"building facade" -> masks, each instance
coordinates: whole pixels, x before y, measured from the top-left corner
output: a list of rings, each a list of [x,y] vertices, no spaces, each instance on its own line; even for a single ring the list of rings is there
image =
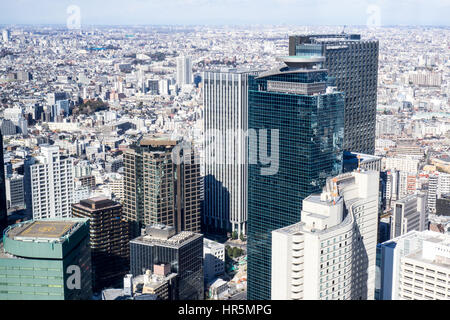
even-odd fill
[[[0,300],[88,300],[92,298],[92,288],[91,257],[89,245],[89,224],[87,219],[43,219],[37,221],[31,220],[8,227],[5,231],[3,241],[0,245]]]
[[[176,69],[177,67],[176,80],[177,84],[181,87],[181,86],[192,83],[192,61],[190,57],[184,56],[179,56],[181,57],[177,57],[177,64]]]
[[[73,198],[74,183],[72,169],[73,159],[60,156],[58,146],[41,145],[41,155],[36,158],[36,163],[30,167],[32,192],[32,201],[33,219],[54,218],[66,218],[71,217],[71,205]]]
[[[177,274],[176,280],[174,284],[176,287],[173,297],[174,300],[203,300],[204,296],[203,253],[203,235],[187,231],[176,233],[175,228],[162,225],[147,226],[145,234],[135,239],[130,242],[130,271],[133,276],[144,274],[148,270],[152,270],[154,265],[170,265],[170,272]]]
[[[412,231],[399,237],[378,245],[378,264],[379,270],[377,282],[377,299],[382,300],[450,300],[450,285],[449,281],[450,273],[450,240],[449,235],[427,230],[425,231]]]
[[[72,216],[75,218],[86,218],[90,219],[90,244],[92,260],[93,289],[97,291],[109,286],[115,285],[121,282],[124,275],[128,272],[129,262],[129,224],[122,218],[122,205],[118,203],[103,197],[98,197],[80,201],[72,205]]]
[[[204,149],[205,155],[205,198],[203,222],[207,229],[222,230],[246,234],[247,218],[247,142],[246,135],[248,128],[248,75],[253,73],[243,72],[204,72],[203,79],[203,95],[205,110],[204,131],[206,136]]]
[[[290,226],[273,231],[272,242],[272,285],[271,298],[275,300],[348,300],[374,299],[376,246],[377,236],[378,202],[378,185],[379,173],[375,171],[356,172],[343,174],[334,178],[330,178],[321,195],[310,195],[303,202],[303,208],[300,222]]]
[[[375,148],[375,141],[378,71],[378,61],[379,45],[378,40],[362,40],[359,34],[342,34],[304,35],[289,37],[289,55],[309,56],[314,55],[326,57],[324,65],[330,76],[335,78],[337,89],[345,94],[345,134],[343,148],[348,151],[370,154],[374,154]]]
[[[140,227],[144,225],[161,224],[177,227],[178,232],[185,231],[199,232],[201,228],[201,185],[200,166],[197,153],[195,149],[181,141],[171,139],[165,136],[143,138],[137,145],[132,146],[124,152],[124,218],[135,223],[132,233],[133,237],[139,235]]]
[[[287,66],[249,77],[248,127],[259,134],[259,154],[257,143],[249,141],[249,157],[255,158],[258,154],[260,160],[271,151],[277,165],[276,172],[269,171],[266,163],[248,164],[248,286],[247,296],[249,300],[270,299],[271,291],[271,231],[299,222],[302,205],[302,200],[313,193],[319,192],[329,176],[334,176],[342,172],[342,142],[344,130],[344,99],[343,94],[327,87],[327,72],[319,66],[324,61],[323,57],[304,58],[300,57],[281,58]],[[264,141],[265,132],[268,139]],[[261,148],[264,143],[267,149]]]

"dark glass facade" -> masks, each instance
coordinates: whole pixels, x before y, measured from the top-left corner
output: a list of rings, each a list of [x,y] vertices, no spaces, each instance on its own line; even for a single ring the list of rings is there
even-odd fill
[[[265,166],[258,164],[248,166],[248,286],[247,299],[252,300],[271,299],[271,231],[299,222],[303,199],[313,193],[319,192],[328,177],[338,175],[342,170],[342,145],[344,126],[344,95],[339,92],[304,94],[287,93],[268,91],[268,81],[276,81],[296,86],[292,83],[314,84],[327,82],[327,74],[325,70],[312,70],[296,72],[286,67],[278,73],[257,76],[249,76],[248,127],[257,131],[279,129],[279,163],[278,172],[273,175],[261,175],[260,169]],[[249,143],[249,154],[256,154],[258,146]],[[270,136],[267,140],[267,151],[272,150]]]
[[[329,76],[335,78],[337,89],[345,94],[345,132],[343,148],[348,151],[369,154],[375,154],[375,137],[377,94],[378,62],[379,45],[378,40],[362,40],[359,34],[333,34],[329,35],[317,35],[295,36],[289,37],[289,54],[301,56],[307,55],[326,56],[324,66],[328,71]]]
[[[162,242],[152,242],[144,240],[140,237],[130,242],[130,271],[133,276],[144,274],[146,269],[153,270],[153,264],[170,264],[172,273],[176,273],[177,277],[175,283],[175,288],[172,288],[173,295],[170,299],[177,300],[202,300],[204,296],[203,256],[203,236],[196,234],[193,238],[178,246],[169,245]]]
[[[3,144],[3,136],[1,132],[0,133],[0,187],[0,236],[4,235],[3,234],[3,230],[7,227],[7,205],[6,197],[5,174],[4,167]]]

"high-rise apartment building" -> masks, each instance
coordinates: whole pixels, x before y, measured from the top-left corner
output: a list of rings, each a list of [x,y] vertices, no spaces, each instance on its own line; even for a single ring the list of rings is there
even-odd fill
[[[176,83],[180,86],[187,84],[191,84],[192,82],[192,61],[190,57],[186,56],[179,56],[181,57],[177,57],[176,76]]]
[[[286,66],[262,73],[257,76],[249,75],[248,114],[248,127],[258,133],[259,143],[249,139],[249,158],[255,159],[259,154],[259,163],[248,165],[248,290],[247,299],[270,299],[271,291],[271,231],[299,222],[302,205],[302,200],[313,193],[319,192],[324,185],[327,177],[339,174],[342,170],[342,142],[344,130],[344,95],[327,86],[327,71],[320,66],[325,57],[287,57],[282,59]],[[266,156],[271,153],[270,168]]]
[[[381,300],[450,300],[450,235],[426,230],[421,232],[417,231],[413,231],[391,240],[378,245],[377,250],[377,265],[379,272],[377,276],[376,299]]]
[[[144,274],[148,270],[153,270],[154,265],[168,265],[170,272],[176,274],[174,293],[171,299],[178,300],[203,300],[204,295],[203,254],[203,235],[188,231],[176,232],[175,228],[162,225],[152,225],[146,227],[145,233],[130,242],[130,271],[133,276]]]
[[[72,216],[75,218],[88,218],[90,221],[89,225],[90,229],[90,243],[92,259],[93,286],[94,290],[100,290],[108,286],[115,285],[121,282],[124,275],[128,272],[129,262],[129,232],[128,223],[122,217],[122,205],[109,199],[102,197],[94,197],[72,205]]]
[[[375,280],[375,267],[377,232],[378,206],[378,194],[379,172],[375,171],[356,171],[337,176],[329,179],[326,186],[320,195],[312,195],[303,200],[303,208],[300,222],[272,232],[272,278],[271,299],[294,300],[342,300],[373,299]]]
[[[152,136],[141,139],[139,143],[126,150],[124,154],[124,218],[135,223],[132,232],[133,237],[138,236],[141,225],[162,224],[175,227],[178,232],[183,231],[199,232],[201,227],[200,207],[201,203],[201,185],[200,166],[197,153],[192,146],[181,141],[171,139],[166,136]],[[177,154],[181,157],[179,163],[174,162],[172,154]]]
[[[240,72],[204,72],[203,79],[203,95],[205,111],[204,123],[205,141],[204,151],[205,155],[205,197],[203,222],[207,230],[214,229],[214,230],[235,231],[239,234],[246,234],[247,220],[247,141],[246,136],[248,128],[248,75],[256,73]]]
[[[289,55],[308,56],[322,56],[326,58],[324,66],[328,71],[329,76],[335,78],[337,89],[345,94],[345,134],[343,148],[348,151],[373,154],[375,150],[375,141],[377,94],[378,64],[378,57],[379,45],[378,40],[362,40],[359,34],[322,34],[320,35],[302,35],[289,37]]]
[[[89,245],[89,223],[87,219],[43,219],[38,221],[31,220],[8,227],[5,231],[3,242],[0,242],[0,300],[88,300],[92,298],[92,292],[91,255]]]
[[[71,206],[73,198],[74,181],[73,178],[73,159],[60,156],[59,147],[47,145],[41,145],[40,151],[40,155],[36,157],[36,163],[30,166],[31,178],[33,219],[54,218],[66,218],[71,217]]]

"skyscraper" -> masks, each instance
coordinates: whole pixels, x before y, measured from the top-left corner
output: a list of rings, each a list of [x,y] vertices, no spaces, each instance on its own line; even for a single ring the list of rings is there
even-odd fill
[[[247,169],[246,165],[247,145],[245,137],[248,127],[248,75],[256,73],[240,72],[205,72],[203,78],[205,115],[204,119],[205,143],[204,149],[205,153],[205,201],[203,221],[206,227],[216,230],[231,231],[246,234],[247,218]],[[213,140],[213,136],[220,135],[221,139]],[[216,152],[220,154],[218,158]]]
[[[92,298],[92,284],[91,255],[89,245],[89,219],[43,219],[38,221],[31,220],[10,226],[5,231],[4,241],[0,243],[0,296],[0,300],[87,300]]]
[[[181,57],[177,57],[177,66],[176,81],[178,85],[180,87],[186,84],[191,84],[192,82],[192,62],[190,57],[186,56],[179,56]]]
[[[4,43],[8,43],[10,39],[10,31],[6,29],[5,28],[2,32],[2,38]]]
[[[324,57],[287,57],[282,59],[286,66],[249,77],[248,127],[259,134],[259,144],[249,141],[249,158],[255,158],[259,151],[260,164],[249,164],[248,171],[248,299],[270,299],[271,289],[271,231],[299,222],[302,205],[302,200],[313,193],[319,192],[327,177],[339,174],[342,170],[342,152],[344,100],[343,94],[327,86],[327,72],[319,65],[324,61]],[[261,155],[270,151],[278,160],[278,171],[263,175],[261,170],[266,167],[261,160]],[[270,137],[266,143],[264,130],[270,130]],[[271,138],[277,134],[278,129],[278,141]]]
[[[74,218],[90,218],[90,243],[92,258],[93,286],[94,290],[99,290],[122,281],[124,275],[128,272],[129,262],[129,232],[128,223],[122,219],[122,205],[109,199],[102,197],[97,197],[82,201],[72,205],[72,214]]]
[[[162,135],[148,137],[141,139],[138,144],[131,146],[124,154],[124,218],[133,222],[132,237],[138,237],[141,225],[162,224],[175,227],[178,232],[183,230],[195,232],[199,232],[201,227],[200,208],[200,187],[200,170],[195,149],[182,155],[183,159],[180,163],[174,163],[172,156],[174,149],[182,146],[182,141],[174,140],[167,136]]]
[[[33,219],[52,218],[71,218],[71,206],[73,198],[74,183],[72,169],[73,171],[73,159],[60,156],[59,150],[59,146],[41,145],[40,152],[42,153],[36,157],[36,163],[30,166],[32,201]]]
[[[303,202],[303,208],[300,222],[295,224],[272,232],[272,299],[315,300],[340,300],[373,299],[375,280],[375,267],[378,209],[378,193],[379,173],[375,171],[355,171],[329,179],[326,186],[321,194],[308,196]]]
[[[343,148],[348,151],[370,154],[374,154],[375,144],[378,65],[378,57],[379,45],[378,40],[362,40],[359,34],[323,34],[321,35],[302,35],[289,37],[289,55],[315,55],[325,57],[324,67],[328,70],[329,76],[335,78],[337,89],[345,94],[345,134]]]
[[[7,226],[7,202],[6,196],[5,173],[4,159],[3,146],[3,136],[1,130],[0,133],[0,235],[4,234],[3,233],[3,231]]]

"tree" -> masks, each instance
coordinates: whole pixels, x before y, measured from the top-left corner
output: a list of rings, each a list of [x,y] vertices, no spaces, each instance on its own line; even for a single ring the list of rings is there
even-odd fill
[[[245,238],[243,233],[240,233],[240,239],[241,241],[245,241]]]
[[[237,231],[233,231],[232,234],[232,239],[235,240],[238,238],[238,234]]]

